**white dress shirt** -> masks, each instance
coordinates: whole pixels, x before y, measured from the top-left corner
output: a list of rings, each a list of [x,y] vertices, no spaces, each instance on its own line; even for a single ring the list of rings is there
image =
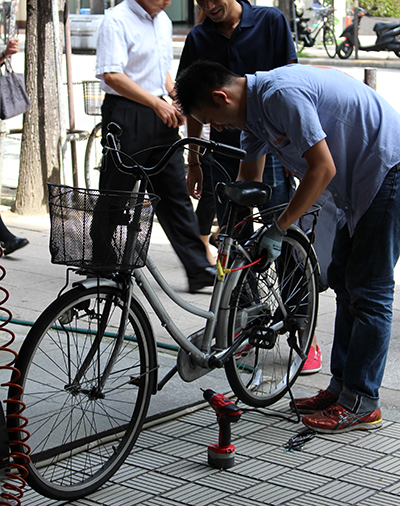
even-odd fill
[[[96,77],[101,80],[101,87],[106,93],[120,95],[104,83],[103,74],[111,72],[124,73],[143,89],[159,97],[167,93],[165,86],[167,74],[171,67],[173,55],[172,42],[172,23],[166,13],[162,11],[152,19],[150,15],[134,0],[124,0],[106,14],[99,30],[97,50]]]

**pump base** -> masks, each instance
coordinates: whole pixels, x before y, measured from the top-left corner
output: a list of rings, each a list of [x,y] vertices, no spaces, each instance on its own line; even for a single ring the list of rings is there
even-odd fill
[[[213,444],[208,446],[208,463],[211,467],[219,469],[227,469],[233,467],[235,463],[235,449],[234,445],[230,444],[229,446],[223,447],[218,446],[218,444]]]

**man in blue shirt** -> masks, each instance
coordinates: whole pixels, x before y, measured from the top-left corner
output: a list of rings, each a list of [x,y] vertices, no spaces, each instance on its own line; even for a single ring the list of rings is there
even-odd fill
[[[297,61],[297,57],[290,29],[282,12],[275,8],[252,6],[245,0],[197,0],[198,5],[206,16],[205,20],[193,28],[187,36],[180,60],[178,74],[193,62],[199,60],[206,60],[218,62],[238,75],[276,68]],[[264,179],[273,189],[271,206],[287,202],[289,194],[289,181],[280,162],[268,155]],[[191,152],[188,159],[189,164],[187,180],[188,192],[194,198],[200,199],[202,187],[202,173],[196,153]],[[211,139],[226,144],[240,146],[240,134],[232,130],[218,131],[211,129]],[[219,155],[214,156],[229,173],[232,179],[236,179],[240,163]],[[192,118],[188,118],[187,129],[189,137],[201,137],[202,125]],[[223,174],[215,167],[211,167],[213,183],[223,180]],[[217,211],[218,221],[222,219],[224,207],[217,202]]]
[[[331,357],[332,380],[327,388],[314,397],[294,400],[300,411],[308,414],[303,419],[305,425],[319,432],[331,433],[379,427],[382,422],[379,395],[390,339],[394,285],[393,271],[400,252],[400,116],[390,105],[369,87],[337,70],[291,65],[268,72],[259,72],[254,75],[236,76],[223,67],[209,62],[197,62],[180,75],[176,83],[177,97],[185,115],[191,115],[201,122],[211,124],[218,130],[228,127],[242,130],[241,145],[248,153],[240,168],[238,179],[261,180],[266,152],[273,152],[285,166],[302,180],[289,204],[276,221],[265,233],[260,243],[260,252],[266,264],[279,256],[283,237],[289,227],[315,202],[325,189],[331,192],[338,208],[342,210],[345,218],[339,222],[329,272],[329,284],[336,291],[337,301],[334,338]]]

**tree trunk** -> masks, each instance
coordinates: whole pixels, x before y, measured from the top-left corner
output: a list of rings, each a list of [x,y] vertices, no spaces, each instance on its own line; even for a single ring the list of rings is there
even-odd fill
[[[56,51],[55,43],[60,45],[60,37],[55,37],[54,30],[52,0],[27,0],[27,16],[25,54],[25,76],[27,92],[32,102],[31,106],[24,117],[24,124],[21,147],[19,183],[18,184],[15,206],[15,211],[20,214],[29,215],[35,215],[47,213],[47,182],[60,183],[60,165],[59,152],[60,130],[59,99],[57,85],[57,65],[61,66],[61,61],[57,61],[56,54],[62,55],[62,50]],[[60,20],[62,20],[62,10],[59,8]],[[59,5],[64,3],[60,0],[55,0]]]
[[[105,4],[104,0],[90,0],[91,15],[92,14],[104,14]]]
[[[293,16],[292,15],[292,8],[293,0],[279,0],[278,4],[280,9],[285,16],[290,26],[290,22]]]

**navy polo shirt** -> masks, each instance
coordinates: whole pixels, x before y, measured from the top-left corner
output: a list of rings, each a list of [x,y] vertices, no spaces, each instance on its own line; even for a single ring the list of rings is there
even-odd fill
[[[279,9],[271,7],[252,6],[245,1],[239,1],[243,8],[241,20],[229,38],[218,30],[217,25],[207,17],[204,21],[193,28],[187,36],[179,64],[178,73],[197,60],[207,60],[220,63],[238,75],[242,76],[260,71],[266,71],[283,66],[290,62],[298,61],[290,29],[285,17]],[[221,132],[211,129],[211,138],[219,142],[234,145],[240,145],[240,132],[231,130],[225,130]]]

